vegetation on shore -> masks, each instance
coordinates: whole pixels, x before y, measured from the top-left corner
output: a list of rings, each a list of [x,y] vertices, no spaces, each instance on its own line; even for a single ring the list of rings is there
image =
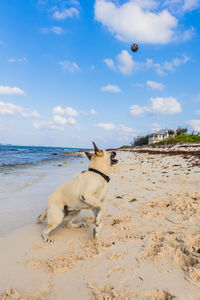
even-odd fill
[[[169,135],[173,136],[165,140],[157,142],[154,145],[156,146],[168,144],[185,143],[195,143],[200,142],[200,134],[194,134],[194,132],[190,133],[188,133],[188,129],[179,126],[176,130],[168,130]],[[148,143],[149,135],[142,135],[144,136],[139,136],[135,137],[133,142],[130,143],[131,146],[129,146],[125,145],[120,148],[124,148],[133,147],[139,146],[148,145]]]
[[[146,136],[139,136],[135,138],[134,139],[133,143],[131,143],[131,146],[138,146],[147,145],[148,143],[148,141],[149,135],[144,135]]]
[[[163,145],[168,144],[185,143],[193,143],[200,142],[200,137],[199,135],[191,134],[180,134],[182,135],[178,135],[172,138],[170,138],[166,140],[154,143],[156,144],[154,145]]]

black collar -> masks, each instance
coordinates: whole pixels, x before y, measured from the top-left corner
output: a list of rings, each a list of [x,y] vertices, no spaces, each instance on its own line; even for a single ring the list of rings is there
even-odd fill
[[[108,182],[110,181],[110,177],[99,171],[95,169],[91,168],[89,168],[88,171],[94,172],[100,175],[101,176]]]

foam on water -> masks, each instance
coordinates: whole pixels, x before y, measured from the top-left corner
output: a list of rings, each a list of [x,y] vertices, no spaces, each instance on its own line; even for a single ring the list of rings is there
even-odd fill
[[[66,153],[76,152],[85,149],[77,148],[72,148],[52,147],[48,147],[26,146],[22,146],[4,145],[0,145],[0,170],[1,172],[3,168],[14,168],[19,167],[23,168],[27,165],[38,163],[50,160],[60,160],[66,158]]]
[[[45,149],[49,152],[45,155],[44,146],[41,152],[36,146],[34,150],[28,149],[12,150],[13,146],[8,150],[4,149],[3,151],[1,145],[0,156],[1,163],[7,157],[6,164],[8,165],[0,166],[0,217],[1,221],[0,232],[0,236],[4,235],[16,229],[36,222],[37,217],[43,210],[46,206],[47,200],[49,196],[58,186],[71,179],[76,174],[88,168],[88,159],[85,157],[79,157],[71,155],[63,155],[68,149],[63,147],[60,151],[60,153],[58,148]],[[15,159],[12,153],[18,152],[19,151],[20,160]],[[32,158],[31,151],[36,151],[37,153],[37,160]],[[16,164],[21,160],[28,162],[23,164]],[[12,160],[16,162],[11,168],[10,164]],[[72,151],[76,151],[79,149],[69,149]],[[51,154],[56,152],[60,154],[54,155]],[[50,157],[50,159],[44,159],[44,157]],[[24,152],[26,156],[22,156]],[[3,160],[1,154],[3,153]]]

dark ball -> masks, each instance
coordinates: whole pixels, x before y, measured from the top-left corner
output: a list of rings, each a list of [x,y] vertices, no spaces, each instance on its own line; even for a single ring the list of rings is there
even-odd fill
[[[138,50],[138,45],[136,44],[132,44],[131,49],[132,52],[137,52]]]

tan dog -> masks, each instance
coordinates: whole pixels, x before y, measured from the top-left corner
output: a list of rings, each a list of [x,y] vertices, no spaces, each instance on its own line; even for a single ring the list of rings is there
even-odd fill
[[[74,219],[78,217],[82,209],[91,209],[95,216],[95,226],[93,233],[94,238],[98,235],[101,225],[101,220],[102,216],[105,211],[104,200],[107,193],[107,184],[110,178],[108,177],[111,165],[117,163],[118,161],[114,159],[117,153],[113,152],[109,153],[104,150],[103,151],[98,149],[94,142],[93,142],[95,153],[93,154],[85,152],[90,161],[89,167],[87,171],[83,171],[79,176],[63,184],[49,197],[48,201],[47,208],[42,215],[38,217],[38,222],[41,223],[47,218],[47,226],[42,232],[42,236],[45,242],[53,242],[49,237],[50,232],[65,220],[67,227],[80,227],[84,224],[76,223],[72,223]]]

